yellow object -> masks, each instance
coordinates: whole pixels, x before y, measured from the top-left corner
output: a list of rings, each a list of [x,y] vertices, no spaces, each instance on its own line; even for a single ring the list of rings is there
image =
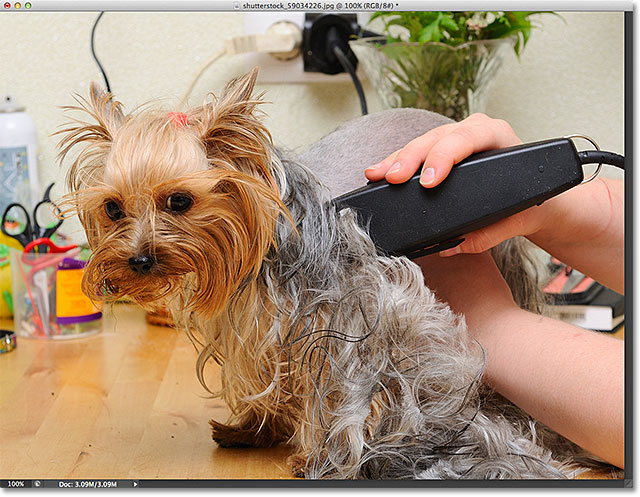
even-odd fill
[[[5,291],[11,294],[12,290],[12,285],[10,264],[6,264],[0,267],[0,318],[9,318],[14,314],[7,304],[3,295]]]
[[[18,241],[13,238],[10,237],[5,235],[4,233],[0,233],[0,244],[2,244],[6,245],[11,248],[22,251],[24,249],[23,248]]]
[[[0,242],[0,318],[9,318],[13,316],[13,311],[11,304],[7,304],[7,300],[12,301],[12,285],[11,270],[9,258],[9,249]]]
[[[68,269],[57,271],[56,300],[56,314],[58,318],[66,318],[91,315],[95,313],[100,312],[93,303],[81,290],[81,283],[84,269]]]

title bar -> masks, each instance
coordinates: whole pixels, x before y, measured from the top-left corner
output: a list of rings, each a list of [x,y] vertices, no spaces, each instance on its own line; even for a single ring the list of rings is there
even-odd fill
[[[607,1],[547,0],[523,2],[509,1],[454,1],[394,0],[385,1],[335,0],[301,1],[291,0],[114,0],[48,0],[6,1],[0,0],[0,12],[53,11],[215,11],[223,12],[280,11],[369,11],[386,10],[413,11],[448,10],[452,11],[477,10],[508,11],[525,10],[574,11],[633,11],[632,1]]]

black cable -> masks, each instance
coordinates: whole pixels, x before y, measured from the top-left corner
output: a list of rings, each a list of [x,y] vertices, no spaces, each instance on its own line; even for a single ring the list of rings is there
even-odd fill
[[[383,37],[383,35],[379,33],[371,31],[364,29],[358,33],[358,38],[377,37]],[[387,40],[381,40],[380,43],[385,45],[386,41]]]
[[[106,74],[95,52],[94,45],[95,33],[97,25],[104,13],[103,10],[97,17],[93,25],[91,33],[91,52],[93,57],[101,72],[106,86],[106,90],[111,93],[109,82]]]
[[[360,101],[362,113],[363,116],[368,114],[367,103],[361,83],[358,78],[355,69],[340,47],[336,44],[333,48],[333,52],[334,54],[345,70],[350,76],[353,82]]]
[[[582,164],[596,164],[600,163],[609,165],[624,169],[625,167],[625,161],[624,157],[618,154],[611,152],[595,150],[584,151],[578,152],[578,156]]]

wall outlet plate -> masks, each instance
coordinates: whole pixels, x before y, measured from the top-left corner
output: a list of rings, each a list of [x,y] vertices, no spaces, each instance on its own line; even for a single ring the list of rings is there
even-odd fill
[[[258,78],[258,83],[282,83],[347,82],[352,80],[345,72],[334,75],[329,75],[321,73],[305,72],[303,66],[303,59],[301,55],[289,61],[279,60],[267,53],[250,53],[244,55],[245,72],[250,71],[253,67],[260,66],[260,72]],[[253,34],[266,33],[270,26],[280,21],[289,21],[299,26],[301,30],[304,28],[305,12],[260,12],[252,13],[244,12],[244,34]],[[363,74],[358,69],[358,75],[362,80]],[[358,21],[365,22],[360,20],[360,14],[358,14]]]

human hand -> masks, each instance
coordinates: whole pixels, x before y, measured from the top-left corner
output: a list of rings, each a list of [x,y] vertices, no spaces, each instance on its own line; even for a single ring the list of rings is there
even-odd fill
[[[516,145],[522,143],[508,123],[502,120],[490,118],[483,114],[473,114],[462,121],[441,126],[431,130],[390,155],[381,162],[366,169],[365,176],[371,181],[379,181],[385,179],[390,183],[401,183],[409,180],[422,164],[421,184],[426,187],[434,187],[444,180],[453,166],[470,155],[477,152]]]
[[[385,179],[390,183],[400,183],[408,181],[423,164],[420,182],[424,187],[430,188],[439,184],[447,177],[453,166],[472,154],[481,151],[512,146],[522,143],[508,123],[502,120],[491,118],[483,114],[473,114],[462,121],[438,127],[415,139],[377,164],[366,169],[364,174],[371,182]],[[454,255],[460,253],[478,253],[483,252],[514,236],[526,236],[537,232],[544,223],[546,206],[532,208],[502,220],[490,226],[465,235],[465,241],[456,247],[439,253],[443,256]]]

